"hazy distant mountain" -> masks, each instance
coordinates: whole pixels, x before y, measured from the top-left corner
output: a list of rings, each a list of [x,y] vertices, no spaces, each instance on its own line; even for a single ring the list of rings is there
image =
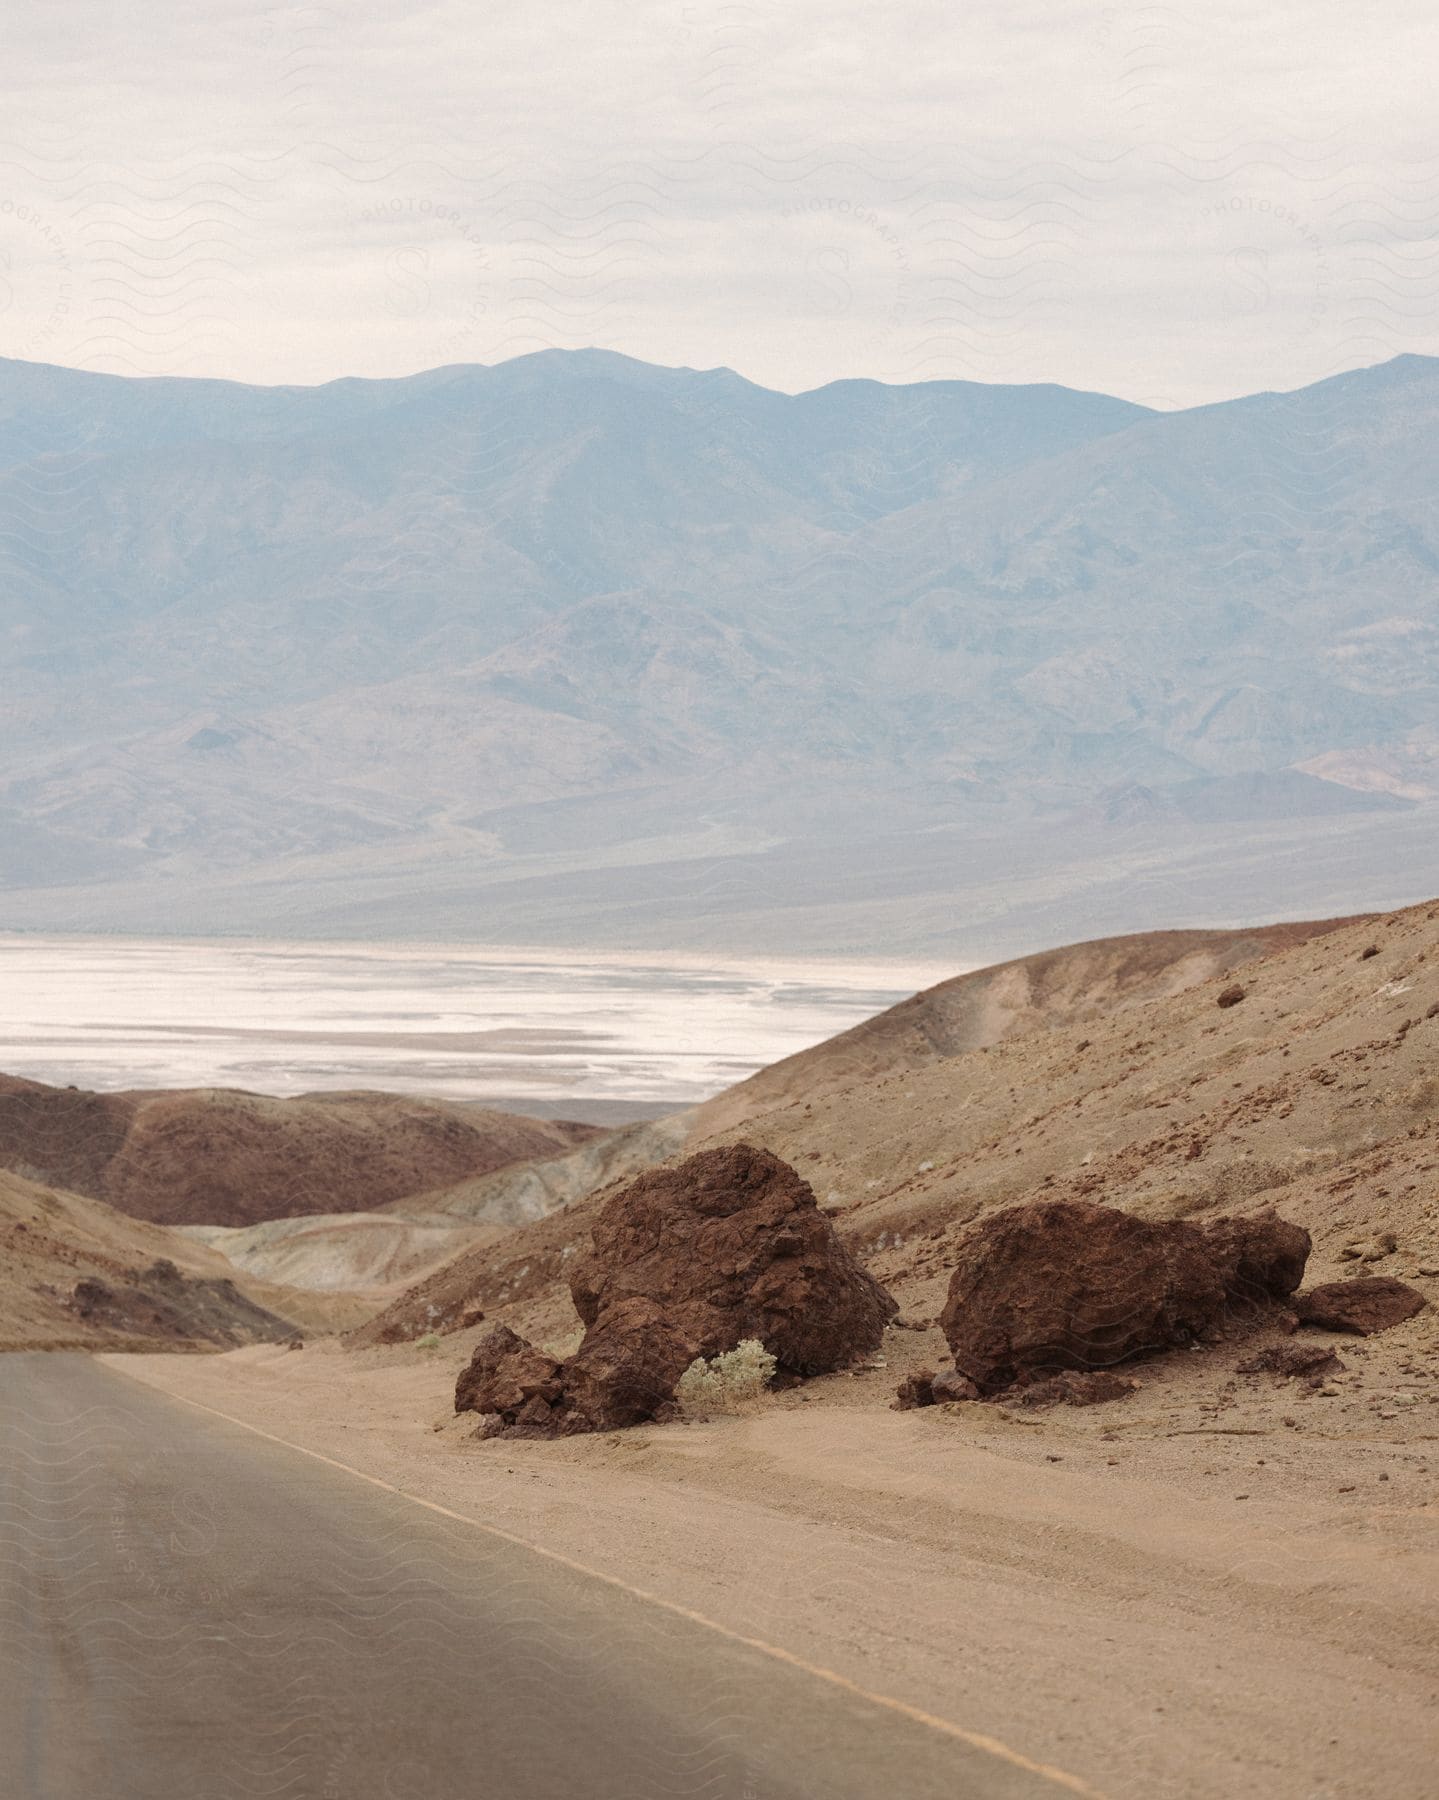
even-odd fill
[[[6,726],[0,773],[0,924],[444,934],[504,938],[1021,949],[1047,934],[1396,903],[1439,881],[1439,481],[1439,362],[1411,356],[1302,389],[1168,415],[1063,388],[842,382],[802,396],[776,395],[728,371],[669,370],[593,350],[301,390],[113,377],[0,361],[0,666]]]

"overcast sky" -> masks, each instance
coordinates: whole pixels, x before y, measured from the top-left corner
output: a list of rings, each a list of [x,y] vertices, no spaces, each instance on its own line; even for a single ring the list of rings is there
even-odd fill
[[[883,7],[844,0],[445,0],[264,7],[224,0],[77,0],[8,22],[0,135],[0,354],[111,371],[309,382],[503,358],[542,346],[599,344],[653,361],[729,367],[785,390],[846,376],[1067,382],[1167,407],[1302,382],[1408,350],[1439,353],[1439,160],[1431,149],[1436,27],[1433,3],[1094,7],[1053,0],[895,0]]]

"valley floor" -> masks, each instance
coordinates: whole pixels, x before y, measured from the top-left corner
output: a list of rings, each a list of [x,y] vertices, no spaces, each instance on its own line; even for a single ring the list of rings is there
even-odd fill
[[[904,1702],[1073,1777],[1067,1789],[1123,1800],[1223,1800],[1258,1792],[1277,1800],[1418,1800],[1430,1791],[1439,1741],[1439,1518],[1430,1471],[1439,1455],[1439,1381],[1412,1373],[1416,1351],[1433,1371],[1428,1314],[1368,1344],[1337,1343],[1348,1369],[1319,1394],[1269,1377],[1222,1379],[1240,1355],[1235,1346],[1142,1369],[1142,1389],[1118,1404],[1037,1414],[979,1405],[898,1413],[886,1408],[897,1376],[932,1350],[921,1334],[890,1331],[883,1369],[817,1380],[735,1417],[550,1443],[474,1441],[475,1418],[451,1413],[452,1384],[468,1334],[430,1352],[408,1345],[352,1353],[318,1342],[299,1354],[266,1345],[210,1358],[108,1357],[118,1371],[544,1548]]]

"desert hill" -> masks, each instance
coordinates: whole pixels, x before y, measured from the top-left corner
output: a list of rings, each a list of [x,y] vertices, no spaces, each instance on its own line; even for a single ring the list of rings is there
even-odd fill
[[[364,1212],[405,1196],[455,1184],[516,1161],[556,1154],[604,1134],[596,1126],[537,1120],[469,1104],[363,1092],[319,1094],[280,1099],[229,1090],[95,1093],[0,1075],[0,1167],[107,1202],[122,1212],[161,1223],[239,1226],[319,1212]]]
[[[1399,1275],[1439,1298],[1439,1079],[1439,906],[1424,906],[1307,935],[1237,969],[1221,967],[1199,983],[1084,1019],[777,1104],[746,1119],[740,1132],[722,1128],[691,1138],[687,1151],[744,1137],[796,1166],[911,1316],[934,1320],[947,1280],[946,1242],[960,1226],[986,1210],[1036,1196],[1095,1198],[1151,1218],[1185,1218],[1273,1205],[1314,1234],[1313,1278],[1329,1279],[1351,1268]],[[567,1263],[584,1245],[593,1196],[470,1252],[431,1276],[354,1334],[357,1344],[383,1342],[457,1325],[465,1311],[480,1308],[530,1336],[568,1337],[574,1321],[564,1280]]]
[[[810,1100],[823,1093],[988,1046],[1032,1031],[1095,1020],[1118,1009],[1170,995],[1354,921],[1330,920],[1231,930],[1198,930],[1143,933],[1061,947],[950,978],[826,1041],[758,1071],[698,1108],[693,1135],[697,1142],[729,1131],[746,1119],[795,1099]]]
[[[344,1318],[343,1310],[329,1317],[305,1297],[264,1288],[244,1292],[230,1279],[235,1272],[225,1259],[159,1226],[129,1218],[100,1202],[44,1187],[0,1170],[0,1348],[171,1349],[220,1348],[293,1338],[298,1326]],[[297,1317],[291,1302],[299,1302],[305,1318]]]

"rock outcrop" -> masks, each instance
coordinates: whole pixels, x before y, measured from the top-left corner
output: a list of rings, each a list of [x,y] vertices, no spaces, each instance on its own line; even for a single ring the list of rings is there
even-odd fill
[[[562,1408],[584,1422],[570,1428],[591,1431],[613,1430],[647,1420],[664,1420],[678,1415],[673,1396],[681,1376],[700,1353],[656,1303],[637,1296],[622,1299],[604,1310],[586,1333],[578,1352],[562,1367]]]
[[[1428,1302],[1419,1291],[1392,1277],[1378,1276],[1355,1278],[1317,1286],[1297,1296],[1294,1304],[1302,1325],[1368,1337],[1414,1317]]]
[[[1270,1213],[1241,1218],[1219,1217],[1203,1229],[1185,1222],[1151,1222],[1087,1200],[1022,1204],[981,1218],[962,1235],[941,1323],[960,1373],[987,1394],[1048,1379],[1065,1370],[1097,1370],[1194,1341],[1237,1307],[1270,1309],[1298,1286],[1309,1249],[1309,1234]]]
[[[549,1437],[605,1430],[676,1416],[675,1391],[681,1375],[697,1357],[714,1357],[756,1338],[774,1355],[779,1374],[796,1377],[841,1367],[876,1351],[897,1304],[844,1247],[808,1186],[790,1166],[766,1151],[736,1144],[692,1157],[676,1168],[648,1172],[610,1198],[593,1222],[593,1246],[571,1275],[571,1294],[587,1331],[575,1355],[558,1362],[500,1325],[483,1337],[457,1384],[455,1408],[488,1416],[484,1435]]]
[[[161,1258],[146,1268],[118,1271],[108,1278],[87,1275],[76,1281],[62,1303],[78,1322],[94,1330],[168,1345],[203,1344],[229,1348],[260,1342],[285,1342],[295,1337],[295,1325],[251,1301],[227,1278],[194,1277],[181,1272],[173,1262]]]
[[[819,1208],[810,1186],[787,1164],[767,1150],[738,1143],[696,1154],[677,1166],[648,1172],[605,1202],[592,1227],[593,1250],[578,1260],[569,1284],[581,1321],[593,1328],[607,1308],[636,1297],[652,1301],[696,1354],[708,1357],[730,1350],[744,1339],[757,1339],[775,1356],[779,1371],[806,1376],[840,1368],[876,1351],[898,1304],[853,1256]]]

